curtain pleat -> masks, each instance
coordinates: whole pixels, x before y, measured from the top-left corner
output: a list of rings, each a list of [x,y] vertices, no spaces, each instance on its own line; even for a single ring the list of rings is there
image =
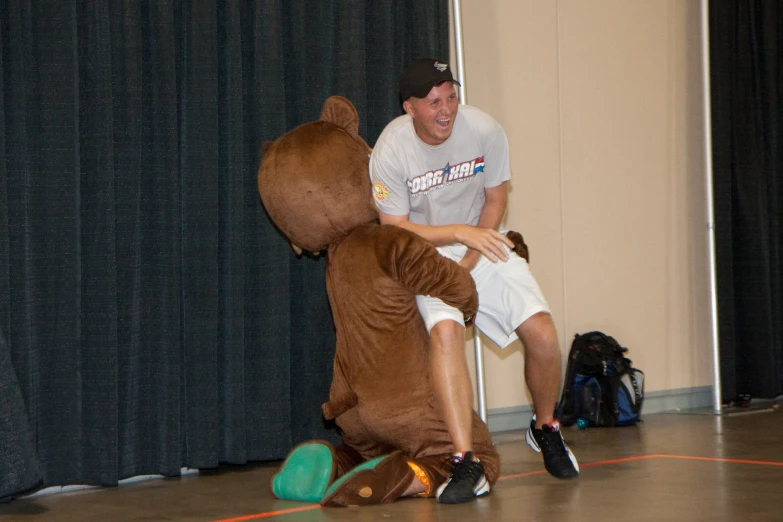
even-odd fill
[[[30,490],[42,482],[42,471],[36,452],[33,434],[29,424],[24,402],[11,360],[10,352],[1,327],[0,330],[0,445],[3,449],[3,456],[0,460],[0,502],[16,493]]]
[[[79,236],[80,256],[78,260],[79,286],[76,290],[80,309],[79,361],[82,373],[80,396],[83,430],[80,436],[83,472],[96,484],[115,484],[118,479],[116,465],[118,456],[117,437],[118,364],[117,351],[118,334],[117,285],[116,273],[117,253],[113,126],[112,99],[112,55],[109,11],[105,3],[80,3],[78,10],[74,12],[79,65],[74,80],[78,90],[78,126],[71,138],[79,154],[78,193]],[[74,478],[69,477],[59,482],[68,483]]]
[[[180,37],[183,49],[178,65],[180,112],[179,116],[182,223],[182,396],[183,462],[193,462],[192,467],[214,467],[219,461],[218,369],[219,249],[219,177],[219,126],[218,109],[219,91],[218,44],[216,7],[206,2],[197,2],[183,7],[183,22]]]
[[[253,160],[246,160],[247,149],[251,145],[245,141],[255,133],[245,131],[244,112],[245,89],[242,56],[246,54],[242,40],[231,35],[242,34],[242,19],[249,14],[240,10],[240,4],[233,3],[218,13],[217,35],[218,81],[218,172],[222,173],[218,180],[218,242],[217,255],[218,299],[217,355],[218,386],[215,407],[220,428],[215,439],[218,462],[243,463],[248,461],[247,440],[247,410],[246,389],[244,384],[245,352],[245,314],[247,310],[247,300],[245,296],[245,282],[254,279],[246,274],[245,247],[248,239],[256,235],[250,230],[245,230],[246,221],[258,225],[258,210],[250,207],[245,211],[246,193],[253,194],[253,178],[245,176],[245,165],[253,165]]]
[[[407,61],[420,56],[448,57],[448,16],[446,0],[388,2],[283,0],[225,2],[110,0],[103,2],[0,0],[0,151],[0,448],[0,499],[40,486],[76,484],[116,485],[123,478],[145,474],[179,475],[183,466],[201,468],[283,458],[293,445],[311,437],[338,441],[334,428],[324,423],[319,406],[328,396],[335,338],[325,287],[323,259],[295,255],[261,207],[255,182],[262,144],[319,115],[322,103],[332,93],[349,97],[360,111],[362,135],[372,144],[386,123],[400,113],[396,79]]]
[[[756,397],[774,397],[783,393],[783,245],[783,48],[783,5],[778,1],[750,0],[746,2],[710,2],[711,64],[716,254],[717,264],[720,358],[723,397],[729,400],[747,394]]]

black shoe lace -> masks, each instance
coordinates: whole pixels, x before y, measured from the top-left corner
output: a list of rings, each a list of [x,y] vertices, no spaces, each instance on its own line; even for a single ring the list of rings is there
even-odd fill
[[[465,478],[470,479],[470,482],[475,484],[480,478],[483,473],[483,468],[479,462],[469,459],[471,452],[467,452],[465,458],[458,456],[452,457],[452,465],[451,476],[453,481]]]
[[[557,431],[548,432],[541,429],[542,435],[540,442],[542,451],[547,454],[557,458],[557,459],[568,458],[568,455],[560,433]]]

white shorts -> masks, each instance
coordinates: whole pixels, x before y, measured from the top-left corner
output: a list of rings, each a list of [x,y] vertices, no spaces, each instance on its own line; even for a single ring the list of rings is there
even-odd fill
[[[481,331],[502,349],[518,338],[515,329],[534,314],[541,312],[550,313],[549,307],[526,261],[508,248],[509,261],[493,263],[482,255],[476,266],[471,273],[476,285],[479,297],[479,310],[475,319],[475,324]],[[440,299],[428,296],[416,296],[418,308],[429,332],[436,323],[445,320],[452,320],[464,326],[464,317],[461,311],[444,303]],[[441,255],[456,261],[462,258],[468,248],[459,244],[437,248]]]

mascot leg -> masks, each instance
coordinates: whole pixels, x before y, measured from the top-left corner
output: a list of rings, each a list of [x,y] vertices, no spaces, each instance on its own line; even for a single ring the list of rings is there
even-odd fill
[[[337,507],[360,506],[391,502],[402,496],[416,478],[400,450],[378,442],[367,429],[355,408],[351,408],[336,419],[344,443],[336,448],[337,470],[337,479],[328,488],[321,503],[325,506]]]
[[[445,427],[433,429],[429,435],[433,444],[429,449],[418,453],[417,457],[411,460],[412,467],[417,467],[416,476],[429,488],[420,496],[434,497],[438,488],[449,478],[451,470],[451,460],[454,453],[426,454],[436,448],[441,448],[445,445],[450,445],[450,441],[447,437]],[[473,419],[473,456],[481,461],[488,482],[492,488],[497,481],[500,471],[500,465],[499,456],[492,442],[487,426],[475,413]]]
[[[439,455],[433,455],[415,458],[410,461],[416,468],[416,474],[419,479],[428,488],[419,496],[434,497],[439,486],[448,479],[450,475],[452,454],[443,454]]]
[[[362,456],[356,449],[345,443],[342,443],[337,447],[335,451],[337,467],[337,474],[335,478],[338,478],[344,475],[357,466],[370,459]]]
[[[342,507],[360,506],[392,502],[401,497],[413,482],[415,475],[401,451],[396,451],[391,454],[375,458],[357,466],[335,481],[327,490],[321,503],[323,506]]]
[[[273,495],[282,500],[288,500],[308,502],[321,502],[328,487],[334,481],[337,471],[337,458],[334,447],[327,441],[316,441],[304,442],[292,450],[276,474],[271,478],[270,485]]]
[[[500,459],[486,424],[474,412],[473,419],[473,437],[474,441],[473,446],[474,456],[480,460],[484,468],[485,475],[491,487],[494,487],[500,475]]]
[[[442,454],[440,455],[433,455],[415,458],[410,460],[409,463],[414,470],[420,482],[428,488],[423,492],[417,496],[430,497],[435,497],[438,488],[450,477],[452,454]],[[493,452],[475,452],[474,457],[480,460],[484,467],[485,475],[490,486],[490,491],[496,482],[498,477],[498,458],[497,453]]]

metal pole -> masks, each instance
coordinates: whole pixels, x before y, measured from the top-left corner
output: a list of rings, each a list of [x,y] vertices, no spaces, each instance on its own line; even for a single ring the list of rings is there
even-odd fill
[[[717,284],[716,271],[714,221],[713,192],[713,173],[711,107],[710,57],[709,44],[709,0],[701,0],[702,76],[704,93],[703,98],[704,122],[704,151],[707,204],[707,222],[709,254],[710,288],[713,356],[713,412],[719,415],[722,410],[718,326]]]
[[[474,338],[474,347],[476,363],[477,396],[478,404],[478,413],[480,418],[486,423],[488,422],[487,406],[484,373],[483,349],[478,328],[474,324],[473,328]]]
[[[464,59],[461,16],[461,9],[460,0],[452,0],[454,28],[454,33],[456,53],[457,77],[460,84],[459,91],[460,104],[465,104],[467,100]],[[483,349],[478,328],[474,324],[473,332],[476,373],[476,382],[478,409],[479,416],[486,424],[488,420],[485,381],[484,374],[484,368]]]
[[[463,43],[462,31],[461,12],[461,4],[460,0],[452,0],[453,10],[454,33],[456,53],[457,79],[460,84],[459,91],[460,103],[463,104],[467,103],[467,99],[464,62]]]

